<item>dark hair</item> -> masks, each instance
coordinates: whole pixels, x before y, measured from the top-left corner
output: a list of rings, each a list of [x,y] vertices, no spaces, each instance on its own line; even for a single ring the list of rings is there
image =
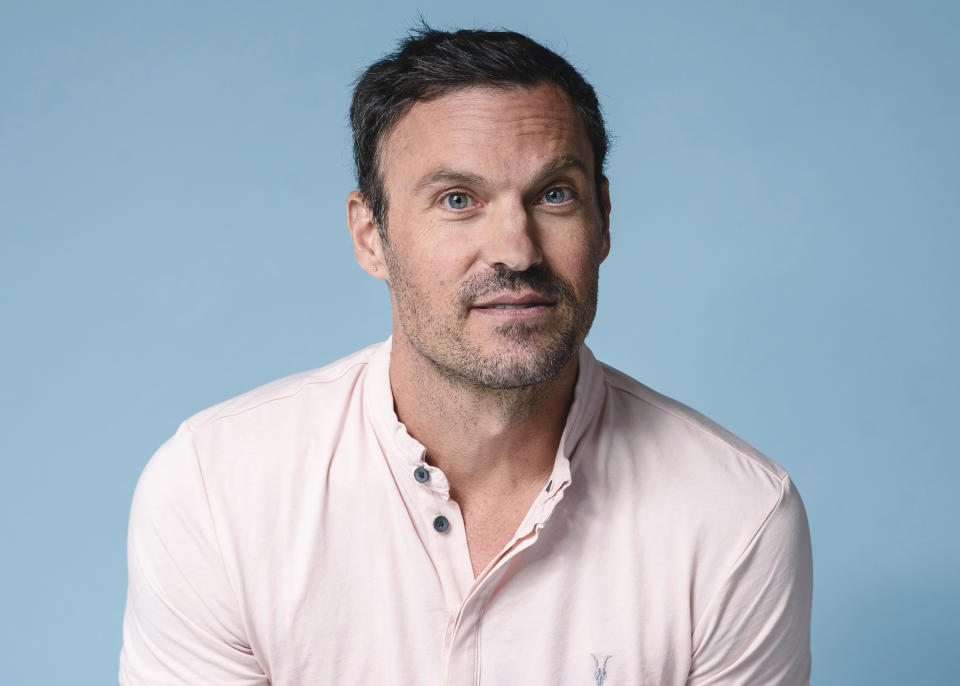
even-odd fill
[[[565,92],[583,119],[592,148],[598,193],[600,188],[608,144],[606,129],[595,92],[574,67],[562,57],[522,34],[508,31],[460,30],[453,32],[435,30],[424,24],[410,33],[400,44],[397,50],[370,66],[356,82],[350,112],[358,188],[371,208],[382,236],[385,240],[386,195],[379,167],[379,145],[390,129],[416,102],[435,99],[453,91],[474,86],[534,86],[543,82],[556,84]]]

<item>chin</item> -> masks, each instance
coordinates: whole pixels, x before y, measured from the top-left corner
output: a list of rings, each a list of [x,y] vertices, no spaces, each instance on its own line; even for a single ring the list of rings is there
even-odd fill
[[[501,390],[531,387],[548,381],[559,374],[576,353],[579,345],[556,345],[557,341],[552,341],[553,345],[545,345],[541,342],[525,341],[523,345],[501,345],[499,350],[487,355],[472,355],[467,363],[459,365],[459,375],[482,387]]]

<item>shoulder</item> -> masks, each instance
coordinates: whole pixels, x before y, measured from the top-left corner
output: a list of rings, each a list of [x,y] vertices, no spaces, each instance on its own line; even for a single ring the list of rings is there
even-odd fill
[[[601,365],[605,385],[604,406],[595,427],[596,462],[606,466],[605,490],[616,492],[616,500],[642,541],[668,541],[678,577],[690,579],[693,614],[700,617],[709,602],[730,579],[740,579],[750,569],[761,575],[775,572],[786,578],[809,579],[810,559],[809,531],[803,503],[786,469],[753,446],[695,410],[652,389],[607,365]]]
[[[291,375],[263,385],[197,413],[184,422],[186,429],[195,432],[203,432],[224,421],[250,419],[259,416],[287,412],[293,406],[304,402],[319,401],[324,404],[344,400],[349,396],[364,372],[371,358],[384,343],[369,346],[323,367]]]
[[[323,454],[322,444],[337,439],[347,421],[362,416],[362,411],[350,412],[362,402],[361,383],[370,360],[382,344],[377,344],[363,349],[324,367],[281,378],[199,412],[182,423],[174,436],[161,446],[148,462],[138,484],[138,494],[151,492],[170,493],[172,485],[190,481],[201,484],[204,489],[215,488],[219,485],[261,487],[277,476],[279,467],[295,468],[294,462]]]
[[[784,468],[742,439],[694,409],[672,398],[658,392],[613,367],[600,363],[610,394],[633,414],[644,416],[652,420],[643,425],[648,429],[656,429],[675,432],[678,440],[700,444],[707,448],[712,447],[737,459],[746,461],[779,482],[788,475]]]
[[[629,419],[638,432],[646,432],[659,438],[673,438],[666,444],[679,448],[706,452],[717,457],[745,463],[770,480],[778,483],[788,475],[785,469],[751,445],[704,415],[676,400],[654,390],[611,366],[600,363],[607,386],[607,400]]]
[[[601,365],[605,386],[604,409],[596,438],[613,470],[622,476],[626,487],[642,495],[646,504],[678,524],[696,529],[717,527],[750,538],[774,510],[779,510],[795,501],[799,507],[799,497],[790,483],[788,473],[782,466],[742,439],[695,410],[654,390],[608,365]]]

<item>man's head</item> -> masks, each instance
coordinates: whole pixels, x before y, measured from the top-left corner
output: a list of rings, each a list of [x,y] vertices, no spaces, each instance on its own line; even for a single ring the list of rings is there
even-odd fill
[[[607,143],[593,91],[564,60],[519,34],[478,32],[428,33],[407,41],[399,56],[375,64],[359,82],[353,110],[357,164],[361,188],[347,199],[348,220],[358,261],[370,273],[388,282],[393,306],[394,354],[430,363],[446,376],[481,387],[502,389],[534,386],[552,378],[565,368],[575,370],[574,354],[588,332],[596,310],[598,270],[609,249],[607,182],[600,169]],[[570,82],[587,109],[570,94]],[[487,65],[471,72],[474,61]],[[397,64],[415,71],[409,76]]]
[[[599,195],[608,145],[608,138],[598,100],[594,90],[573,66],[562,57],[522,34],[505,31],[462,30],[446,32],[424,27],[403,40],[398,49],[368,68],[356,83],[350,112],[355,166],[359,190],[369,204],[378,223],[382,239],[386,240],[388,194],[379,165],[382,142],[393,127],[414,103],[432,100],[454,91],[478,86],[500,88],[553,83],[565,93],[582,119],[592,149],[597,188]]]

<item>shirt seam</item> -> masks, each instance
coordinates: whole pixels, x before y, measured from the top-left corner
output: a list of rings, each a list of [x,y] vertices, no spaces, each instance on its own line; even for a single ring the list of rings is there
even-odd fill
[[[709,427],[695,421],[688,417],[616,383],[616,381],[610,378],[609,374],[605,374],[605,379],[611,387],[655,408],[718,440],[742,457],[755,464],[776,480],[780,481],[790,475],[786,474],[781,475],[753,455],[746,452],[733,443],[727,438]]]
[[[748,541],[743,549],[734,561],[729,570],[710,597],[700,616],[695,623],[691,637],[695,637],[706,619],[715,603],[719,602],[718,599],[745,557],[749,552],[765,529],[773,514],[783,502],[786,491],[786,481],[791,477],[784,475],[780,480],[780,492],[776,500],[761,522],[757,529]],[[701,645],[695,645],[691,654],[694,654],[700,650]]]
[[[486,598],[481,606],[477,624],[477,630],[475,642],[475,658],[474,681],[474,686],[479,686],[481,682],[481,634],[483,621],[486,610]]]
[[[218,414],[197,424],[193,424],[190,419],[186,425],[193,431],[221,420],[238,416],[254,410],[273,402],[290,399],[302,392],[308,385],[332,383],[341,379],[358,366],[366,366],[370,360],[362,360],[354,363],[345,368],[340,374],[331,377],[316,379],[312,378],[304,380],[293,390],[285,394],[275,395],[253,404],[234,411]]]

